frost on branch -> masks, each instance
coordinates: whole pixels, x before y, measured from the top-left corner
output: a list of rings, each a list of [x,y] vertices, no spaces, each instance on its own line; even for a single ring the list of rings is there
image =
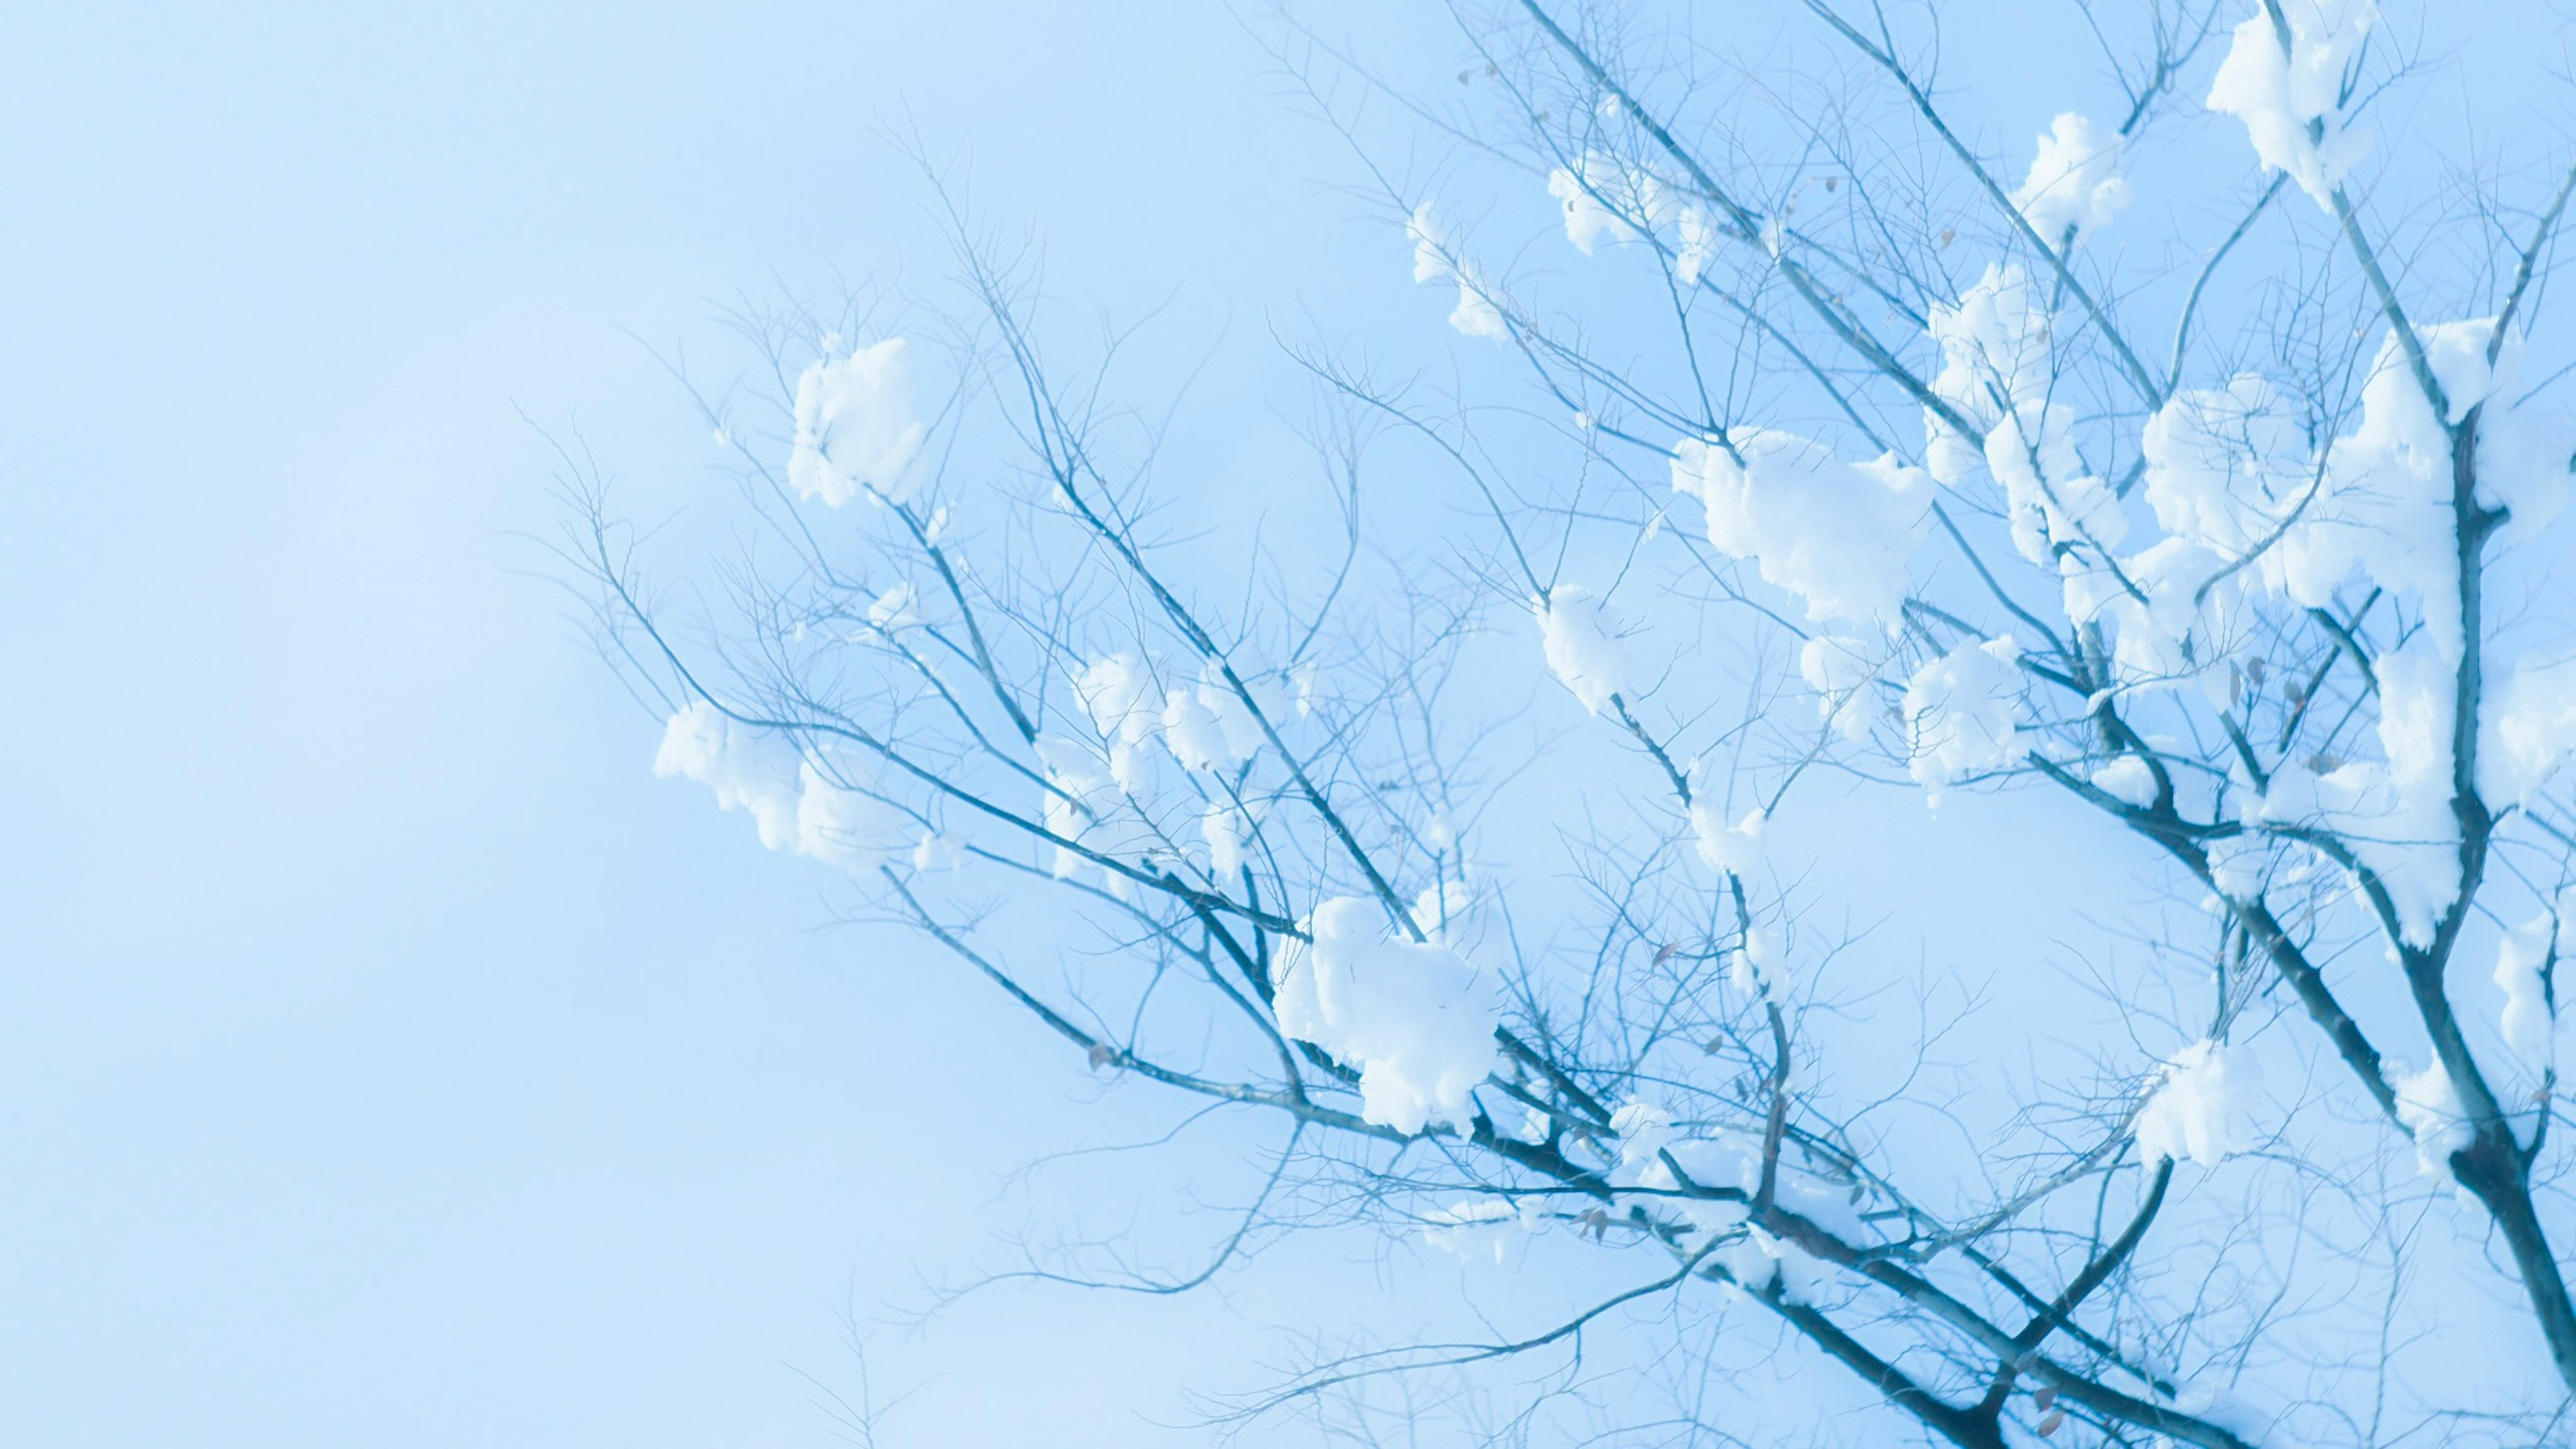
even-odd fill
[[[1492,985],[1452,949],[1389,936],[1380,904],[1362,897],[1338,897],[1319,904],[1308,921],[1312,943],[1283,955],[1276,982],[1275,1011],[1281,1030],[1360,1068],[1363,1117],[1370,1122],[1413,1134],[1438,1121],[1468,1132],[1473,1114],[1472,1090],[1494,1070],[1501,1003]]]
[[[1545,659],[1552,673],[1595,716],[1627,690],[1630,661],[1619,631],[1619,620],[1606,604],[1578,585],[1562,585],[1532,603],[1532,612],[1540,628]]]
[[[1895,619],[1908,587],[1907,561],[1925,532],[1931,491],[1921,471],[1900,464],[1891,453],[1859,466],[1844,463],[1823,445],[1789,433],[1757,427],[1735,428],[1726,442],[1684,439],[1676,445],[1671,468],[1674,489],[1702,500],[1710,541],[1734,559],[1753,559],[1763,580],[1802,597],[1809,618],[1863,624]]]
[[[2228,1156],[2250,1150],[2254,1143],[2253,1120],[2261,1094],[2260,1068],[2247,1049],[2205,1039],[2188,1045],[2166,1061],[2137,1115],[2134,1130],[2140,1161],[2150,1169],[2168,1160],[2188,1160],[2212,1167]]]
[[[2321,206],[2327,207],[2344,174],[2370,148],[2369,132],[2345,129],[2340,111],[2344,78],[2379,13],[2371,0],[2278,0],[2290,35],[2288,51],[2265,6],[2234,29],[2230,50],[2218,69],[2205,103],[2212,110],[2238,116],[2266,172],[2285,172]]]
[[[2055,116],[2049,133],[2039,138],[2039,149],[2023,184],[2011,199],[2036,233],[2054,247],[2071,227],[2088,233],[2108,223],[2129,201],[2129,187],[2120,170],[2124,140],[2118,133],[2102,134],[2089,118],[2073,111]]]
[[[1910,773],[1918,783],[1933,789],[1978,774],[2008,768],[2024,758],[2028,746],[2018,732],[2022,693],[2019,647],[2010,636],[1967,642],[1921,667],[1908,682],[1902,706],[1908,733]]]
[[[907,501],[920,484],[913,466],[926,435],[926,425],[917,417],[912,361],[907,339],[893,338],[856,350],[837,362],[827,357],[809,366],[799,380],[794,405],[795,433],[788,480],[799,494],[838,508],[866,491],[895,504]]]

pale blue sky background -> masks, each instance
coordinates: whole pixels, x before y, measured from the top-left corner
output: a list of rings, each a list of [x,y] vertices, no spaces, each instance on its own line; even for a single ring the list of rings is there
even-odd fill
[[[833,1442],[795,1369],[850,1387],[834,1318],[980,1260],[1021,1209],[993,1201],[1003,1169],[1106,1130],[1053,1055],[979,1080],[946,1067],[991,1005],[905,941],[838,931],[820,878],[761,854],[693,789],[649,778],[655,731],[575,637],[516,530],[551,528],[547,452],[517,412],[592,439],[607,465],[650,486],[720,488],[705,435],[623,327],[664,343],[709,337],[715,305],[741,291],[938,259],[913,186],[872,129],[907,102],[929,137],[974,145],[978,192],[1049,223],[1058,273],[1119,309],[1158,299],[1220,237],[1243,263],[1248,314],[1288,296],[1284,260],[1344,244],[1351,208],[1317,202],[1331,139],[1273,102],[1258,51],[1223,6],[986,4],[661,7],[11,6],[0,20],[0,478],[0,639],[10,660],[0,881],[0,1442],[29,1445],[801,1445]],[[1140,1412],[1178,1418],[1177,1384],[1245,1378],[1243,1309],[1023,1298],[974,1307],[880,1360],[881,1387],[928,1386],[890,1425],[908,1443],[1140,1443]]]
[[[0,746],[0,1264],[0,1441],[13,1444],[790,1446],[831,1442],[799,1371],[850,1388],[836,1310],[920,1299],[916,1278],[963,1270],[1025,1214],[999,1174],[1036,1154],[1146,1120],[1083,1105],[1079,1075],[906,939],[837,930],[821,878],[760,852],[696,790],[649,779],[655,729],[579,644],[521,531],[551,527],[546,447],[520,415],[591,440],[608,470],[668,497],[716,483],[707,438],[625,328],[660,342],[707,338],[723,299],[895,265],[926,281],[939,267],[915,185],[872,131],[905,104],[934,143],[972,143],[977,197],[1046,231],[1056,289],[1129,317],[1170,295],[1193,344],[1311,309],[1329,330],[1406,294],[1401,238],[1323,182],[1351,179],[1341,143],[1285,103],[1258,47],[1220,4],[863,3],[698,9],[595,5],[11,7],[0,25],[0,643],[10,664]],[[1351,1313],[1379,1281],[1354,1245],[1303,1249],[1316,1262],[1185,1303],[1006,1294],[880,1349],[879,1387],[921,1391],[888,1425],[888,1444],[1189,1444],[1179,1389],[1257,1385],[1262,1327]],[[1425,6],[1388,25],[1389,54],[1446,54],[1446,20]],[[1209,408],[1273,405],[1227,364],[1199,394]],[[2009,128],[2033,131],[2060,102],[2035,96]]]

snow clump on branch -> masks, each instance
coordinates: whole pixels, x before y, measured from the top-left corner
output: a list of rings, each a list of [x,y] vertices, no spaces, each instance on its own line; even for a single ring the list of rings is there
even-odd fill
[[[2279,0],[2279,12],[2287,24],[2288,49],[2266,3],[2234,29],[2230,50],[2220,66],[2205,102],[2209,109],[2238,116],[2265,172],[2286,172],[2319,206],[2329,208],[2343,176],[2368,150],[2372,138],[2367,130],[2345,130],[2340,112],[2345,77],[2379,12],[2371,0]]]
[[[1447,237],[1437,222],[1430,201],[1417,207],[1407,222],[1406,233],[1414,248],[1413,278],[1417,284],[1456,281],[1459,291],[1458,301],[1447,321],[1461,335],[1508,342],[1511,333],[1489,283],[1473,265],[1453,261]]]
[[[1363,1118],[1411,1135],[1438,1121],[1466,1133],[1473,1123],[1472,1091],[1494,1071],[1501,1002],[1492,982],[1451,949],[1388,935],[1384,909],[1369,897],[1337,897],[1317,906],[1308,921],[1311,943],[1284,953],[1276,978],[1275,1013],[1282,1031],[1359,1067]]]
[[[1740,426],[1723,441],[1684,438],[1676,445],[1671,465],[1673,488],[1702,500],[1710,541],[1734,559],[1753,559],[1763,580],[1801,597],[1810,620],[1865,623],[1893,621],[1908,590],[1907,561],[1926,530],[1930,492],[1923,473],[1888,454],[1860,466],[1844,463],[1823,445],[1787,432]]]
[[[865,868],[898,847],[901,822],[893,809],[863,790],[854,789],[808,760],[785,737],[731,720],[707,700],[694,700],[670,716],[653,765],[656,776],[688,778],[711,788],[722,810],[742,810],[753,816],[762,844],[854,870]]]
[[[1560,585],[1532,603],[1532,611],[1541,631],[1544,656],[1551,671],[1591,714],[1598,715],[1628,689],[1630,659],[1620,635],[1620,621],[1606,604],[1578,585]]]
[[[921,479],[913,467],[926,436],[926,425],[917,417],[913,368],[908,340],[897,337],[858,349],[838,361],[827,357],[809,366],[799,379],[794,406],[795,431],[788,480],[799,494],[837,508],[865,492],[888,503],[902,504],[916,492]]]
[[[2249,1049],[2203,1039],[2186,1046],[2163,1065],[2136,1117],[2134,1132],[2140,1161],[2151,1169],[2169,1160],[2188,1160],[2213,1167],[2230,1155],[2246,1152],[2254,1145],[2252,1122],[2261,1092],[2261,1073]]]
[[[2039,138],[2039,149],[2023,184],[2011,199],[2035,232],[2054,248],[2070,227],[2087,232],[2101,228],[2129,202],[2129,186],[2120,171],[2124,138],[2117,133],[2102,135],[2089,118],[2073,111],[2055,116],[2049,133]]]
[[[2027,743],[2018,732],[2022,691],[2019,645],[2009,635],[1989,640],[1971,640],[1921,667],[1908,682],[1902,706],[1909,740],[1909,769],[1916,782],[1932,790],[1974,775],[2011,767],[2026,757]]]

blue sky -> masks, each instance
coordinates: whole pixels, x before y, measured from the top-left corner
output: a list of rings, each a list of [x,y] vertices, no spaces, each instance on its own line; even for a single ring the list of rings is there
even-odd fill
[[[969,146],[976,199],[1045,233],[1052,294],[1122,319],[1168,303],[1176,354],[1234,342],[1194,396],[1208,414],[1274,406],[1264,331],[1283,317],[1350,327],[1406,288],[1402,238],[1349,194],[1349,153],[1284,97],[1258,44],[1224,5],[957,3],[942,6],[450,6],[408,17],[336,7],[24,7],[0,19],[0,177],[12,222],[0,231],[0,639],[12,663],[0,816],[0,1440],[25,1444],[786,1446],[832,1442],[805,1375],[853,1389],[838,1312],[924,1302],[922,1283],[992,1260],[995,1236],[1056,1210],[1002,1176],[1040,1153],[1165,1120],[1122,1097],[1098,1112],[1080,1074],[905,936],[840,927],[823,878],[760,852],[697,791],[648,776],[657,729],[587,650],[530,535],[554,526],[548,438],[584,441],[649,511],[722,487],[713,448],[644,345],[703,345],[728,299],[894,271],[927,285],[942,263],[918,185],[878,131],[908,115],[934,148]],[[877,1389],[917,1393],[889,1422],[887,1443],[1195,1444],[1181,1390],[1258,1384],[1268,1324],[1328,1322],[1402,1288],[1360,1245],[1323,1243],[1218,1296],[1172,1303],[1010,1292],[977,1299],[916,1337],[873,1327]],[[1446,20],[1426,7],[1373,39],[1394,57],[1446,57]],[[1188,1148],[1167,1189],[1235,1167],[1239,1139]],[[2034,96],[1994,124],[2019,137],[2059,103]]]
[[[1115,309],[1153,304],[1221,237],[1256,278],[1348,231],[1313,183],[1338,143],[1273,102],[1259,51],[1222,6],[454,6],[403,14],[339,7],[16,7],[0,23],[0,178],[13,220],[0,239],[0,405],[12,523],[0,533],[0,628],[13,664],[0,994],[0,1438],[17,1444],[794,1445],[833,1442],[799,1370],[850,1387],[836,1313],[922,1299],[918,1280],[968,1269],[1021,1217],[999,1175],[1039,1151],[1107,1133],[1050,1056],[977,1081],[942,1067],[987,1004],[901,938],[838,930],[821,880],[760,855],[690,791],[646,773],[657,731],[582,644],[525,533],[553,527],[544,426],[648,489],[718,488],[705,435],[630,331],[666,346],[705,338],[733,295],[940,260],[904,166],[875,133],[906,110],[937,145],[972,144],[976,193],[1048,225],[1056,271]],[[1022,1301],[979,1306],[878,1354],[878,1387],[921,1391],[896,1420],[930,1442],[1140,1443],[1140,1412],[1179,1418],[1176,1385],[1222,1377],[1248,1343],[1239,1306]],[[1260,281],[1192,296],[1200,318],[1285,297]]]

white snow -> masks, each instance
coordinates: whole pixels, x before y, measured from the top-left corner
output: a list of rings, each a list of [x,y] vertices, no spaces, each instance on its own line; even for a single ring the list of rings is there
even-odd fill
[[[2239,117],[2265,171],[2285,171],[2322,207],[2331,207],[2332,194],[2349,168],[2369,149],[2369,133],[2345,128],[2339,108],[2344,77],[2379,13],[2371,0],[2278,0],[2291,36],[2286,54],[2279,34],[2263,7],[2234,29],[2231,47],[2216,74],[2205,102],[2209,109]],[[2311,137],[2310,123],[2319,123],[2320,134]]]
[[[753,815],[762,844],[853,870],[865,868],[900,846],[901,818],[893,808],[862,790],[849,787],[854,766],[837,762],[828,774],[803,757],[791,742],[775,733],[736,724],[705,700],[695,700],[670,716],[654,764],[656,776],[689,778],[711,788],[721,809],[742,810]]]
[[[1921,471],[1900,464],[1892,453],[1860,466],[1844,463],[1823,445],[1789,433],[1756,427],[1733,429],[1731,445],[1685,438],[1676,445],[1671,468],[1674,488],[1702,500],[1710,541],[1733,558],[1754,560],[1763,580],[1802,597],[1809,619],[1865,624],[1894,618],[1908,588],[1907,561],[1926,530],[1931,491]]]
[[[2069,227],[2089,232],[2106,224],[2129,200],[2129,186],[2120,172],[2124,139],[2117,132],[2104,133],[2081,113],[2067,112],[2054,117],[2049,132],[2039,138],[2037,154],[2023,184],[2011,198],[2036,233],[2052,247],[2058,245]]]
[[[1620,243],[1635,239],[1637,230],[1595,192],[1597,187],[1625,206],[1638,198],[1612,190],[1616,164],[1596,154],[1588,154],[1573,166],[1554,168],[1548,178],[1548,193],[1561,203],[1566,233],[1570,242],[1586,256],[1591,256],[1604,238]]]
[[[1103,827],[1119,807],[1120,789],[1110,770],[1083,745],[1062,736],[1043,736],[1033,744],[1047,787],[1042,793],[1040,820],[1044,829],[1061,840],[1092,849],[1105,849],[1112,843],[1104,836]],[[1067,845],[1056,846],[1052,870],[1058,879],[1071,878],[1088,863],[1083,854]]]
[[[2398,1117],[2414,1139],[2420,1170],[2424,1176],[2438,1180],[2451,1178],[2450,1156],[2474,1143],[2474,1131],[2451,1078],[2437,1060],[2418,1072],[2409,1073],[2392,1061],[2389,1083],[2396,1093]]]
[[[1539,1200],[1532,1196],[1517,1206],[1502,1197],[1467,1199],[1427,1213],[1421,1233],[1435,1247],[1470,1262],[1489,1257],[1498,1265],[1504,1261],[1510,1246],[1537,1229]]]
[[[1495,299],[1497,294],[1479,271],[1470,264],[1451,262],[1448,242],[1437,221],[1430,201],[1418,206],[1407,223],[1407,234],[1414,246],[1414,279],[1417,283],[1456,282],[1459,298],[1447,321],[1461,335],[1499,341],[1509,340],[1509,327]]]
[[[2481,794],[2496,808],[2522,801],[2544,784],[2576,750],[2576,656],[2554,659],[2527,657],[2516,665],[2500,686],[2490,686],[2485,701],[2479,764]]]
[[[844,359],[815,361],[799,378],[794,407],[795,432],[788,479],[799,494],[837,507],[866,492],[896,504],[909,500],[921,481],[913,468],[927,430],[916,414],[914,376],[908,340],[897,337],[855,350]]]
[[[1452,879],[1420,891],[1409,913],[1415,926],[1432,944],[1455,945],[1467,924],[1467,917],[1475,902],[1474,893],[1464,880]]]
[[[965,843],[957,837],[936,832],[924,832],[916,843],[911,856],[913,870],[926,873],[952,871],[962,868],[967,858]]]
[[[2153,804],[2156,789],[2153,770],[2145,759],[2135,754],[2126,754],[2097,770],[2090,776],[2093,786],[2121,802],[2140,809],[2148,808]]]
[[[2167,1160],[2187,1160],[2213,1167],[2228,1156],[2250,1150],[2255,1141],[2253,1121],[2261,1103],[2261,1072],[2249,1049],[2204,1039],[2187,1046],[2165,1061],[2137,1114],[2133,1129],[2141,1162],[2150,1169]]]
[[[1560,585],[1532,603],[1532,614],[1540,627],[1544,656],[1551,671],[1590,713],[1597,715],[1627,688],[1631,664],[1615,612],[1579,585]]]
[[[1715,262],[1720,235],[1717,225],[1699,205],[1691,204],[1682,207],[1675,218],[1674,275],[1684,288],[1696,287],[1702,275]]]
[[[1908,730],[1910,773],[1920,785],[1936,788],[1976,774],[2010,767],[2025,757],[2027,746],[2017,731],[2022,690],[2017,642],[2007,636],[1965,643],[1921,667],[1908,682],[1901,708]]]
[[[692,701],[670,716],[652,768],[659,778],[684,777],[710,787],[721,810],[743,810],[753,816],[763,845],[776,851],[796,844],[798,803],[802,788],[800,755],[790,743],[768,732],[737,725],[704,699]]]
[[[1202,836],[1209,850],[1211,873],[1221,881],[1230,881],[1240,874],[1245,862],[1245,853],[1252,837],[1251,823],[1242,807],[1220,801],[1208,807],[1201,819]]]
[[[1743,877],[1758,868],[1762,858],[1762,838],[1767,819],[1765,810],[1756,805],[1731,826],[1725,822],[1715,793],[1706,789],[1704,781],[1696,778],[1688,817],[1695,833],[1698,856],[1713,870]]]
[[[2219,555],[2240,559],[2270,539],[2291,511],[2315,489],[2314,469],[2303,432],[2277,389],[2263,377],[2240,373],[2223,388],[2179,390],[2150,418],[2143,432],[2144,494],[2161,527],[2171,536],[2190,540]]]
[[[798,854],[853,870],[863,869],[902,849],[907,832],[905,819],[894,808],[862,790],[850,788],[848,767],[836,763],[830,776],[809,761],[800,765],[800,789],[797,802],[795,850]]]
[[[1307,922],[1312,943],[1282,954],[1273,1005],[1282,1031],[1359,1067],[1363,1117],[1408,1134],[1442,1121],[1464,1133],[1472,1127],[1472,1090],[1494,1071],[1500,999],[1492,984],[1449,947],[1416,943],[1388,934],[1384,909],[1367,897],[1336,897],[1317,906]]]
[[[2064,433],[2047,415],[2054,374],[2051,346],[2054,320],[2025,271],[2018,266],[1990,264],[1955,306],[1935,304],[1926,329],[1943,356],[1943,366],[1929,384],[1935,395],[1983,431],[1992,428],[2009,410],[2038,425],[2029,430],[2046,444]],[[1985,460],[1986,455],[1927,409],[1926,465],[1938,482],[1955,487]]]
[[[2373,664],[2380,708],[2376,728],[2382,760],[2350,763],[2317,778],[2320,819],[2346,837],[2360,860],[2380,878],[2397,910],[2402,940],[2415,947],[2430,945],[2437,921],[2459,893],[2458,821],[2451,808],[2456,664],[2443,656],[2429,629],[2405,645],[2382,653]]]
[[[1614,1112],[1609,1125],[1616,1138],[1622,1167],[1632,1167],[1653,1161],[1676,1136],[1672,1115],[1666,1107],[1632,1098]],[[1672,1185],[1668,1172],[1663,1185]]]
[[[922,619],[914,586],[908,582],[896,583],[878,595],[869,608],[867,615],[869,624],[889,634],[920,625]]]
[[[2522,926],[2506,931],[2500,939],[2493,979],[2505,997],[2499,1021],[2500,1033],[2518,1064],[2529,1074],[2537,1078],[2552,1064],[2554,1020],[2550,989],[2559,919],[2555,912],[2545,912]]]
[[[1162,699],[1150,666],[1138,655],[1124,652],[1096,658],[1073,675],[1072,684],[1078,702],[1097,734],[1108,745],[1111,776],[1120,787],[1133,792],[1139,785],[1146,752],[1163,720]]]
[[[1847,739],[1865,739],[1879,710],[1872,687],[1877,679],[1877,651],[1865,640],[1839,635],[1818,635],[1805,640],[1800,653],[1800,678],[1818,694],[1818,714],[1836,733]]]

